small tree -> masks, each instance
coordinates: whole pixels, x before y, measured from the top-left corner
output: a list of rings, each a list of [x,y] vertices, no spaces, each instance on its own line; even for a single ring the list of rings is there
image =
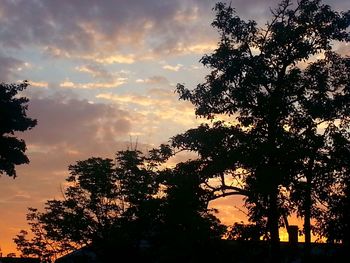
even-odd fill
[[[57,257],[85,245],[90,245],[93,241],[106,236],[121,213],[123,208],[119,192],[116,183],[117,180],[112,160],[99,158],[91,158],[84,161],[78,161],[77,164],[69,166],[70,175],[66,180],[68,186],[64,192],[64,196],[63,200],[48,200],[45,205],[44,212],[40,212],[36,209],[30,207],[27,217],[31,230],[30,239],[28,239],[26,231],[22,231],[14,240],[18,249],[25,256],[34,256],[43,257],[47,260],[53,260]]]
[[[152,225],[159,221],[158,207],[149,210],[158,198],[154,195],[158,190],[158,185],[155,177],[158,167],[171,153],[168,147],[162,146],[161,148],[150,151],[150,158],[137,151],[121,151],[117,153],[116,162],[110,159],[96,158],[90,158],[83,161],[79,161],[74,165],[69,166],[70,174],[66,180],[67,186],[62,200],[48,200],[45,205],[43,213],[30,207],[27,217],[32,232],[21,231],[14,239],[18,249],[25,256],[37,256],[48,261],[52,261],[57,257],[83,246],[92,246],[102,258],[107,258],[117,250],[124,253],[131,248],[137,247],[138,241],[146,237]]]
[[[27,214],[27,220],[30,226],[30,233],[22,229],[19,234],[14,238],[17,248],[22,254],[22,256],[33,256],[39,258],[41,262],[45,263],[49,263],[53,262],[61,255],[78,248],[77,244],[68,240],[63,237],[58,242],[48,234],[50,232],[49,227],[46,222],[42,219],[43,213],[40,213],[37,209],[29,208],[29,212]],[[33,237],[30,239],[28,239],[28,235]]]
[[[20,84],[10,84],[0,83],[0,174],[6,174],[15,178],[16,176],[15,165],[21,165],[19,164],[29,163],[29,158],[25,155],[26,145],[24,140],[19,139],[15,136],[15,132],[23,132],[34,127],[38,122],[34,119],[27,117],[26,113],[28,106],[29,98],[17,96],[19,95],[17,94],[27,88],[28,82],[25,81]]]

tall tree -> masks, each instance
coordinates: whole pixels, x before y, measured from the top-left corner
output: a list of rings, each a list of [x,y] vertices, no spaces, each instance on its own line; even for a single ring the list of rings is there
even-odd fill
[[[23,91],[29,84],[25,80],[23,83],[17,84],[10,84],[0,83],[0,174],[6,174],[9,176],[16,177],[15,165],[25,164],[29,162],[29,158],[25,155],[26,147],[25,141],[17,138],[15,135],[16,132],[23,132],[34,127],[37,123],[37,121],[28,117],[26,113],[28,106],[29,98],[19,96],[19,92]]]
[[[248,172],[245,182],[246,189],[250,191],[247,198],[248,203],[260,203],[266,210],[265,215],[268,219],[267,225],[270,233],[272,262],[279,262],[279,236],[278,231],[281,212],[281,189],[289,187],[292,179],[299,175],[306,160],[311,161],[310,157],[306,156],[307,152],[301,151],[305,137],[311,131],[317,131],[321,123],[326,126],[334,125],[337,120],[347,118],[349,110],[349,74],[342,75],[342,71],[349,72],[348,58],[344,58],[332,51],[333,41],[350,41],[348,29],[350,22],[350,12],[342,13],[335,12],[327,5],[322,4],[320,0],[302,0],[295,3],[289,0],[283,0],[272,13],[272,20],[260,29],[254,21],[245,21],[240,18],[232,7],[219,2],[215,7],[216,17],[212,25],[218,29],[220,36],[219,47],[210,55],[205,55],[200,61],[212,70],[203,83],[199,84],[194,90],[189,90],[179,83],[177,89],[181,99],[188,100],[195,106],[197,115],[211,119],[221,115],[231,116],[232,123],[223,123],[219,126],[234,126],[234,133],[226,138],[225,145],[232,141],[233,145],[230,149],[235,148],[237,135],[243,140],[238,146],[245,145],[245,149],[240,148],[244,157],[231,161],[232,165],[239,164],[235,169],[240,168]],[[190,139],[179,145],[188,149],[196,149],[196,145]],[[237,154],[230,157],[236,158]]]

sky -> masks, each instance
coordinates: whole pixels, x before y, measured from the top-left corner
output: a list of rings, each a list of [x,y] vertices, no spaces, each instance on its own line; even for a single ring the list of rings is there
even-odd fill
[[[30,164],[18,166],[16,180],[3,175],[0,179],[0,247],[4,255],[16,251],[12,238],[22,229],[27,228],[25,217],[28,207],[41,208],[46,200],[61,197],[68,165],[93,156],[113,158],[116,151],[136,146],[140,151],[146,151],[168,141],[173,136],[196,126],[205,120],[196,118],[192,104],[180,100],[174,92],[177,82],[191,88],[202,82],[209,69],[203,67],[199,61],[204,54],[210,54],[217,46],[219,34],[210,26],[215,14],[212,9],[217,1],[210,0],[17,0],[0,0],[0,81],[10,83],[28,80],[31,84],[24,94],[30,99],[28,115],[38,120],[38,126],[18,136],[26,141]],[[231,4],[243,19],[253,19],[263,26],[270,14],[269,7],[276,7],[277,0],[231,0]],[[241,204],[240,198],[235,197],[215,202],[223,222],[229,224],[246,219],[244,213],[235,207]],[[346,0],[324,0],[336,10],[350,10],[350,2]],[[342,54],[350,54],[350,46],[341,46]],[[185,156],[180,156],[177,161]]]

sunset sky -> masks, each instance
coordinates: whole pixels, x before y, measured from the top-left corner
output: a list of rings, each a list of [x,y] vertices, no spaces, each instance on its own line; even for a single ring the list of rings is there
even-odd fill
[[[18,178],[14,180],[5,176],[0,177],[0,244],[3,254],[16,251],[12,239],[20,230],[27,227],[25,217],[28,207],[41,208],[46,200],[60,197],[69,164],[94,156],[113,157],[115,152],[137,144],[139,150],[145,151],[167,141],[176,134],[196,126],[204,120],[196,118],[191,104],[179,100],[174,90],[177,83],[182,83],[190,88],[201,82],[208,71],[199,62],[199,58],[215,50],[219,36],[210,25],[215,15],[212,9],[217,1],[210,0],[0,0],[0,81],[11,82],[29,80],[31,85],[24,94],[30,98],[28,115],[38,120],[38,124],[34,129],[18,136],[26,140],[30,164],[17,167]],[[277,0],[231,0],[232,5],[241,17],[256,20],[263,26],[270,13],[269,7],[276,7]],[[232,206],[239,203],[236,197],[235,202],[224,200],[217,202],[224,223],[245,220],[244,214]],[[326,0],[336,10],[350,10],[350,0]],[[350,46],[341,46],[339,52],[350,55]]]

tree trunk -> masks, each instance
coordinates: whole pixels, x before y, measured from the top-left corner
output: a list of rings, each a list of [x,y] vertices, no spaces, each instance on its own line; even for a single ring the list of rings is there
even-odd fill
[[[305,196],[304,211],[304,225],[305,245],[304,249],[305,257],[305,262],[309,262],[310,261],[311,241],[311,195],[311,180],[307,175],[306,188]]]
[[[268,188],[269,192],[268,195],[269,199],[268,201],[269,205],[268,210],[268,227],[270,235],[270,263],[277,263],[281,262],[280,248],[279,229],[279,220],[278,199],[278,195],[279,191],[278,187],[280,179],[279,177],[278,160],[277,142],[276,141],[278,128],[277,123],[278,123],[276,114],[278,113],[276,104],[279,100],[276,93],[271,96],[271,109],[277,109],[273,111],[268,121],[268,144],[269,148],[267,154],[269,158],[268,165],[267,164],[268,171],[267,178],[269,186]]]
[[[307,170],[305,176],[306,176],[305,191],[305,197],[303,211],[304,209],[304,232],[305,238],[304,257],[304,262],[309,262],[310,260],[311,246],[311,216],[312,202],[311,197],[313,168],[314,164],[314,160],[312,157],[309,162]]]
[[[268,223],[269,231],[271,236],[270,245],[270,254],[271,262],[274,263],[278,263],[281,261],[280,256],[280,249],[279,228],[279,216],[277,200],[278,200],[278,191],[277,187],[270,193],[269,198],[269,212]]]
[[[345,196],[345,202],[343,210],[343,218],[344,230],[343,243],[344,247],[343,248],[345,252],[344,255],[346,257],[350,257],[350,180],[348,179],[347,183],[346,181]]]

